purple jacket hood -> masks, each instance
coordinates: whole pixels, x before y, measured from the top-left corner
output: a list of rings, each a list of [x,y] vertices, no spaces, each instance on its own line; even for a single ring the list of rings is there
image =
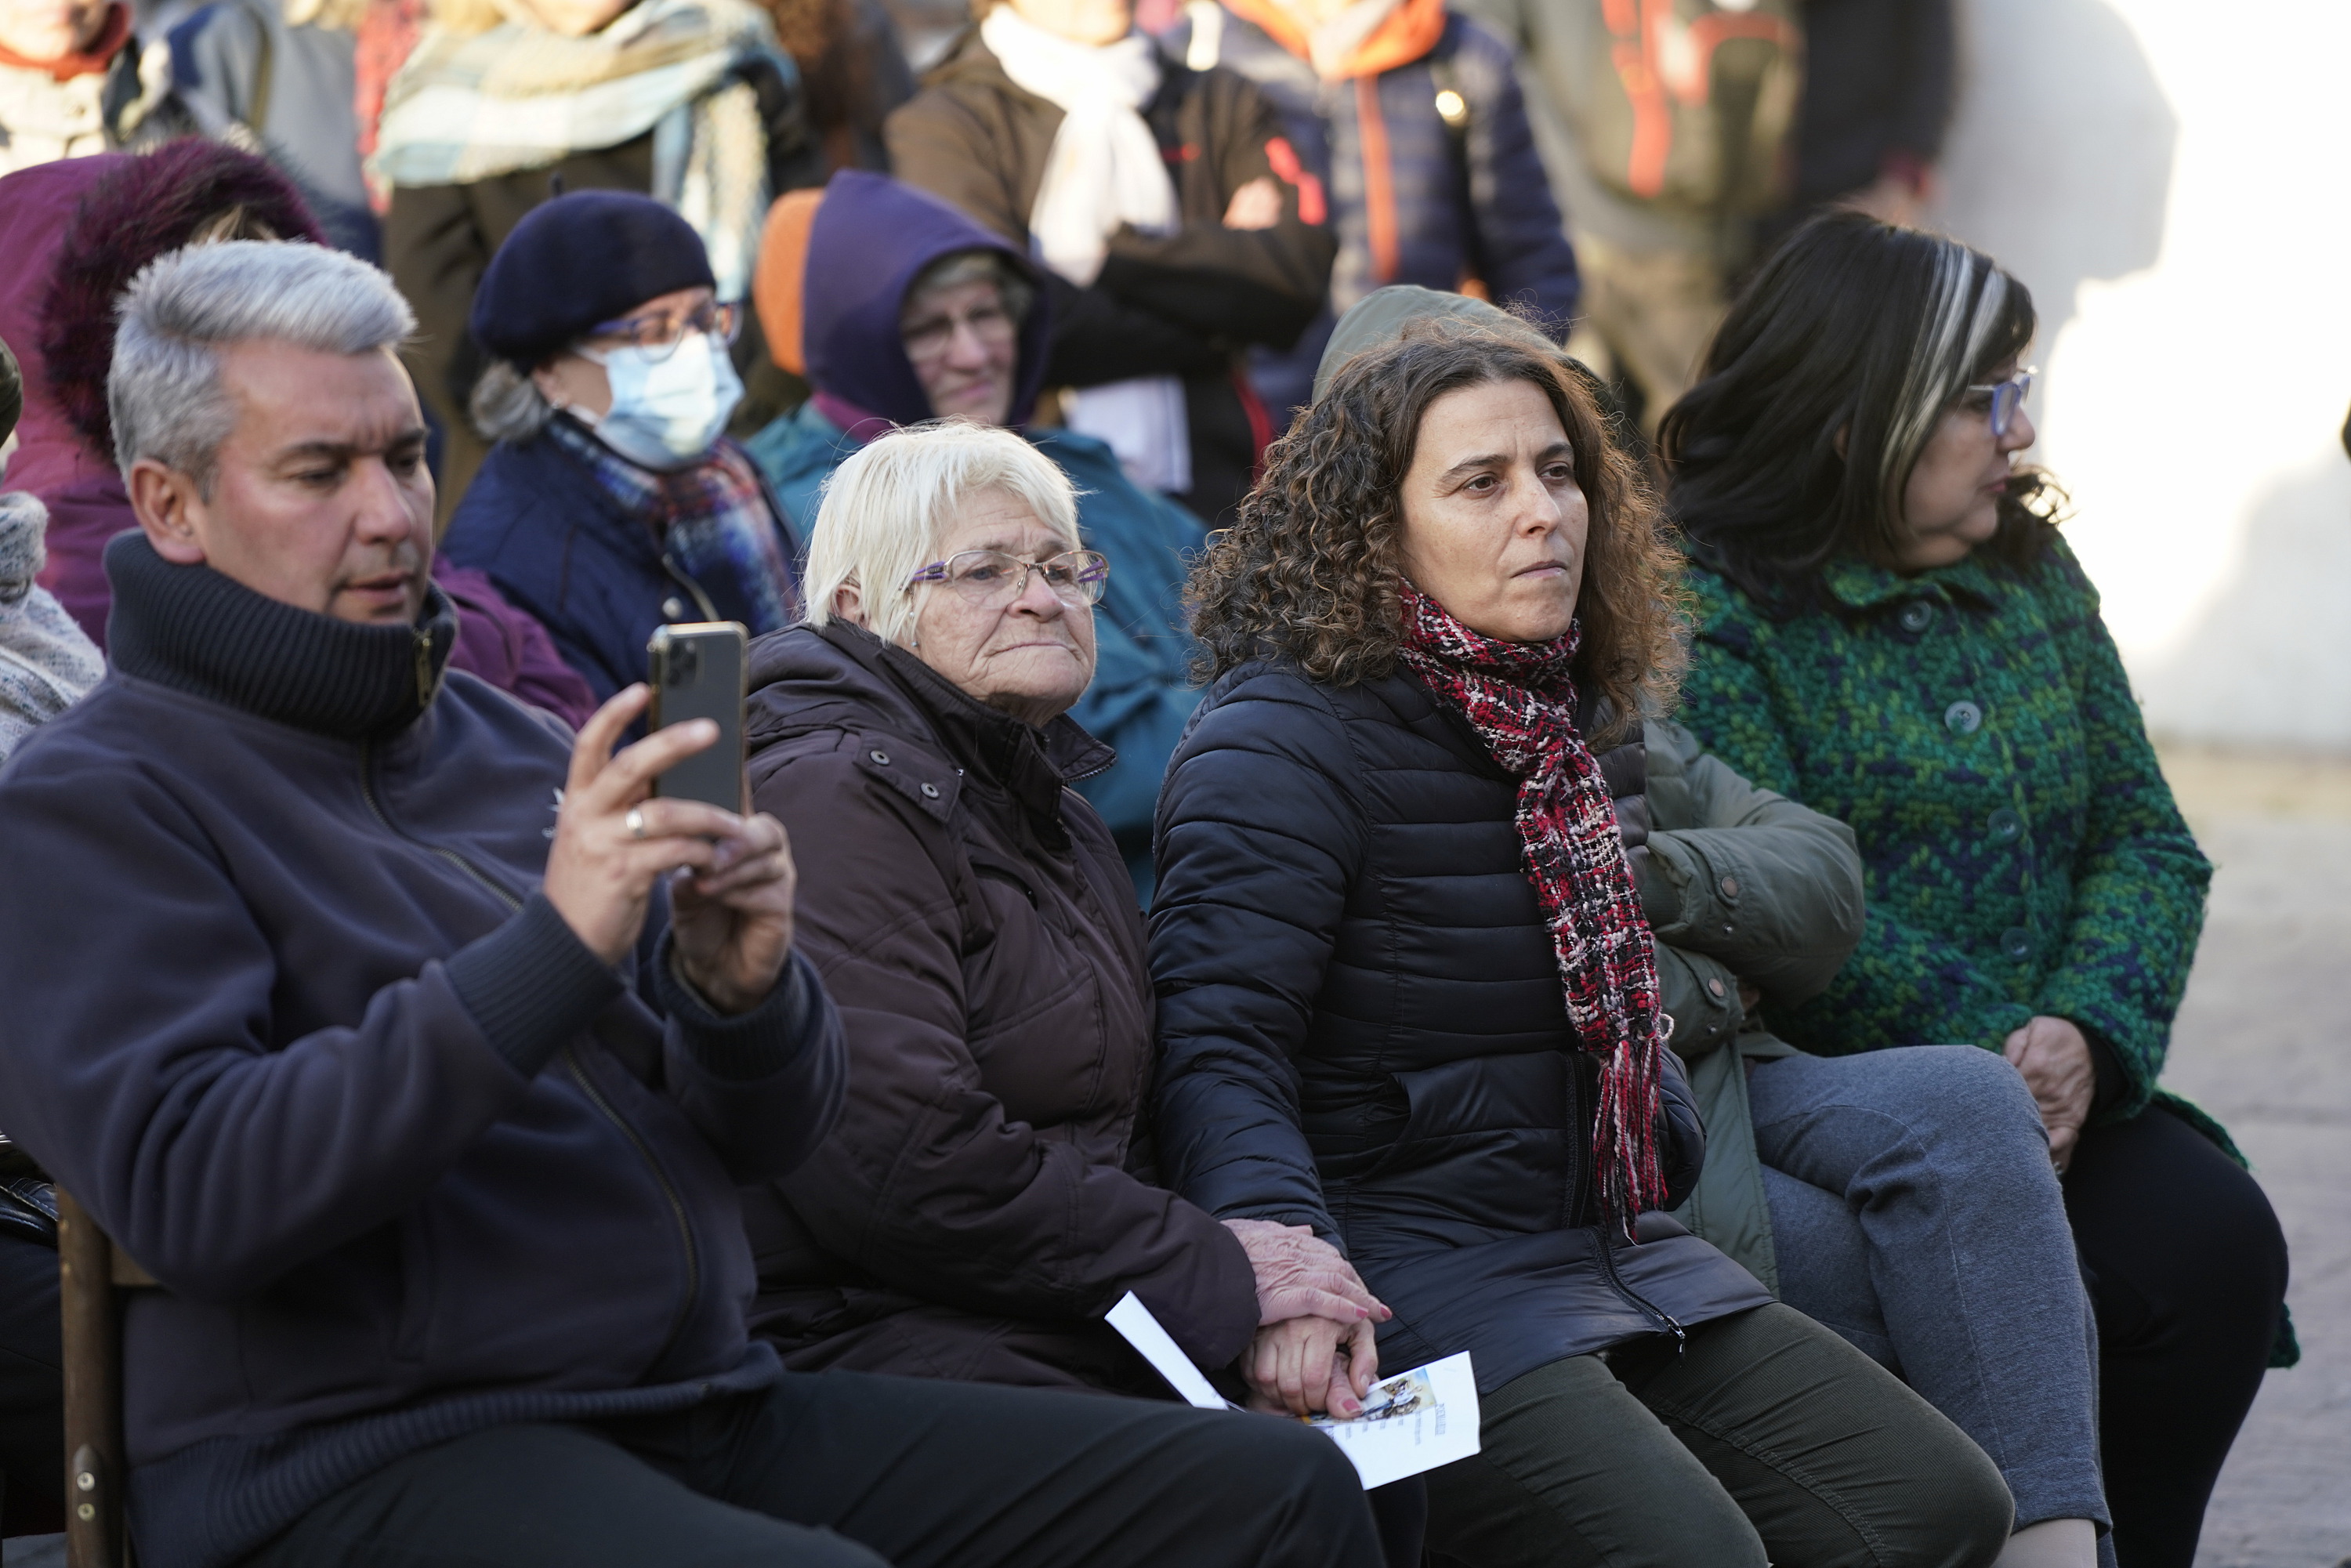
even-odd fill
[[[1036,299],[1022,322],[1010,424],[1024,425],[1033,411],[1044,377],[1050,322],[1050,297],[1039,268],[1021,252],[945,201],[883,175],[864,171],[844,171],[832,177],[810,226],[803,279],[802,340],[808,379],[817,389],[862,411],[904,425],[931,418],[930,404],[902,347],[899,323],[906,293],[923,269],[947,254],[972,249],[996,250],[1037,285]]]

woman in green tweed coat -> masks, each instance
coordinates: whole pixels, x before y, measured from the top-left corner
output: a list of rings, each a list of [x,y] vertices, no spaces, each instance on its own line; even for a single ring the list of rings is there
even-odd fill
[[[2054,530],[2053,489],[2013,460],[2035,437],[2022,405],[2034,316],[2027,291],[1985,257],[1953,242],[1841,213],[1804,228],[1762,267],[1724,322],[1696,384],[1660,431],[1673,509],[1693,556],[1696,635],[1682,719],[1706,747],[1750,780],[1847,822],[1863,854],[1868,915],[1861,945],[1826,991],[1771,1021],[1801,1048],[1827,1055],[1939,1042],[1971,1042],[2007,1055],[2042,1105],[2101,1332],[2101,1445],[2122,1568],[2190,1568],[2206,1499],[2273,1350],[2293,1356],[2283,1309],[2286,1254],[2273,1213],[2216,1124],[2156,1084],[2200,926],[2210,869],[2172,802],[2087,578]]]

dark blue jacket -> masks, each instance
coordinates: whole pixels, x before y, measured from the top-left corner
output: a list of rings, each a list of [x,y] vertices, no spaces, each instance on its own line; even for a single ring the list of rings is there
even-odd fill
[[[1662,1212],[1640,1216],[1636,1247],[1596,1225],[1589,1174],[1593,1064],[1573,1043],[1551,934],[1526,874],[1514,821],[1517,788],[1465,722],[1405,674],[1345,688],[1318,685],[1282,666],[1244,665],[1214,684],[1171,764],[1157,818],[1159,888],[1149,927],[1163,1063],[1158,1102],[1161,1170],[1177,1192],[1215,1215],[1307,1224],[1338,1242],[1395,1317],[1379,1331],[1382,1365],[1402,1367],[1469,1350],[1483,1391],[1565,1357],[1729,1314],[1771,1300],[1752,1276]],[[1672,1207],[1690,1193],[1702,1167],[1703,1131],[1677,1063],[1667,1051],[1663,1159]]]
[[[1280,429],[1288,409],[1304,404],[1334,319],[1376,287],[1399,282],[1454,292],[1469,277],[1481,279],[1491,299],[1505,307],[1523,302],[1541,311],[1562,339],[1581,295],[1574,255],[1537,151],[1509,47],[1460,15],[1448,15],[1437,42],[1425,57],[1369,78],[1384,138],[1385,215],[1395,237],[1392,265],[1374,251],[1373,226],[1380,186],[1367,150],[1358,81],[1323,82],[1311,66],[1252,21],[1219,7],[1213,52],[1206,30],[1188,14],[1165,38],[1169,51],[1199,68],[1213,62],[1247,75],[1277,107],[1299,159],[1327,190],[1331,225],[1340,242],[1325,314],[1289,352],[1257,351],[1252,372]],[[1468,119],[1457,131],[1441,117],[1437,98],[1449,89],[1461,97]]]
[[[266,600],[207,568],[166,565],[135,532],[110,545],[112,673],[84,702],[36,733],[0,769],[0,1098],[7,1134],[26,1147],[162,1285],[133,1297],[124,1327],[130,1499],[140,1561],[152,1568],[211,1568],[246,1554],[314,1503],[411,1451],[490,1426],[678,1408],[776,1377],[773,1354],[746,1339],[754,1278],[735,1186],[792,1167],[831,1127],[845,1087],[839,1029],[814,974],[797,957],[765,1005],[741,1019],[715,1019],[671,980],[661,917],[630,973],[599,963],[538,891],[569,747],[559,723],[462,674],[430,696],[455,626],[444,599],[422,630],[353,626]]]
[[[486,573],[505,597],[544,624],[566,662],[589,683],[600,702],[647,674],[646,643],[664,622],[706,621],[704,601],[722,618],[758,623],[728,582],[713,577],[697,581],[666,558],[650,525],[626,512],[557,441],[543,434],[527,443],[500,443],[491,450],[454,515],[441,549],[455,562]],[[786,528],[786,559],[795,561],[801,551]]]

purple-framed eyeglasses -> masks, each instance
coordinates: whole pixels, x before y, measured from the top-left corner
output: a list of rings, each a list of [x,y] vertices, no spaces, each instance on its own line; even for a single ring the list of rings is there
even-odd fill
[[[2037,367],[2027,366],[2009,380],[1989,385],[1970,385],[1962,390],[1970,399],[1985,399],[1991,434],[1997,439],[2004,436],[2029,394],[2037,373]]]
[[[1101,601],[1111,568],[1106,558],[1092,549],[1068,551],[1043,561],[1029,561],[998,549],[967,550],[924,567],[910,576],[905,586],[907,592],[925,583],[944,584],[972,603],[997,606],[1009,604],[1025,592],[1029,573],[1039,574],[1057,599],[1071,608],[1091,606]]]
[[[687,335],[700,332],[730,345],[737,340],[743,322],[743,310],[737,303],[706,301],[680,317],[659,313],[606,321],[592,328],[587,335],[591,341],[620,342],[638,348],[654,361],[667,361]]]

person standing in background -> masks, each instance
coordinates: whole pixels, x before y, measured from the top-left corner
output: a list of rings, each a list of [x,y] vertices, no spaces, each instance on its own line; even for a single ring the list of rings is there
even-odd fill
[[[468,417],[471,399],[489,358],[466,331],[475,295],[491,258],[525,216],[558,189],[609,189],[648,194],[684,214],[703,239],[721,303],[745,300],[770,196],[820,177],[803,110],[799,74],[765,9],[748,0],[518,0],[511,18],[485,0],[444,0],[430,30],[388,87],[371,170],[392,192],[384,230],[385,265],[420,319],[421,339],[408,352],[423,394],[444,431],[439,503],[445,522],[488,452]],[[737,369],[764,362],[756,330],[745,333]],[[778,410],[747,403],[747,431]]]
[[[176,88],[203,133],[266,157],[298,187],[330,244],[372,262],[380,256],[381,238],[361,173],[355,103],[355,31],[367,0],[214,0],[172,29],[170,39]]]
[[[1706,0],[1459,0],[1460,8],[1507,40],[1529,71],[1538,138],[1572,234],[1583,280],[1585,318],[1567,347],[1613,382],[1650,436],[1665,410],[1687,386],[1727,301],[1727,281],[1749,257],[1754,222],[1786,201],[1788,152],[1798,106],[1803,35],[1793,0],[1757,0],[1740,7]]]
[[[1241,351],[1253,345],[1289,349],[1324,307],[1335,245],[1272,105],[1239,73],[1190,68],[1134,28],[1131,0],[1008,0],[987,10],[884,128],[897,178],[948,200],[1046,266],[1054,326],[1047,382],[1066,389],[1061,413],[1069,427],[1108,443],[1135,484],[1174,497],[1214,527],[1249,489],[1272,423],[1242,371]]]
[[[159,142],[193,128],[187,110],[172,94],[169,53],[160,48],[142,48],[134,32],[131,9],[120,0],[0,0],[0,175],[50,162]]]
[[[1436,0],[1195,0],[1163,41],[1194,70],[1225,65],[1249,77],[1282,112],[1290,159],[1326,198],[1339,247],[1328,307],[1291,350],[1256,350],[1251,371],[1278,427],[1309,400],[1319,360],[1337,317],[1374,288],[1405,282],[1531,309],[1556,336],[1564,336],[1580,298],[1576,265],[1534,142],[1509,47]]]
[[[883,132],[887,115],[914,96],[914,83],[901,44],[897,25],[878,0],[765,0],[782,44],[799,66],[807,94],[806,112],[826,177],[847,167],[887,173],[890,163]]]
[[[1826,204],[1848,204],[1890,224],[1912,225],[1928,196],[1955,102],[1956,42],[1953,0],[1808,0],[1804,9],[1805,82],[1799,116],[1790,209],[1769,226],[1776,237]]]

